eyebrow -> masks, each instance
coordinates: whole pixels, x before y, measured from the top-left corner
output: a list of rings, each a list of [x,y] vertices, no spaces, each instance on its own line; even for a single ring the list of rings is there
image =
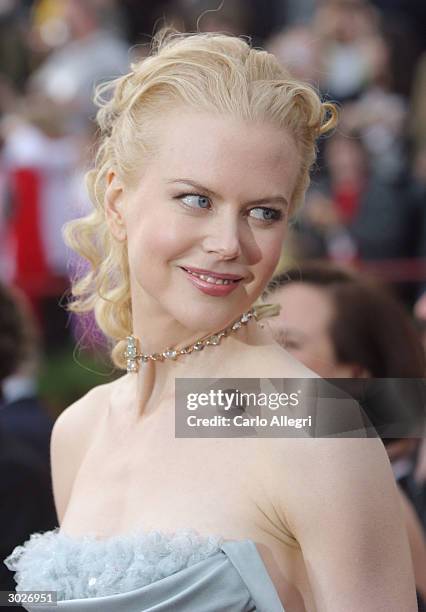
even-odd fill
[[[209,196],[218,198],[220,196],[213,191],[197,182],[191,179],[181,178],[176,179],[171,179],[166,181],[167,184],[181,184],[188,185],[205,193]],[[288,201],[282,196],[269,196],[263,198],[247,202],[246,205],[260,205],[270,203],[275,203],[283,205],[286,209],[289,206]]]

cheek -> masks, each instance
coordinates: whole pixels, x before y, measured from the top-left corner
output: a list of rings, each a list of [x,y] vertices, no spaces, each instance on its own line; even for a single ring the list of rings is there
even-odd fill
[[[262,276],[266,276],[268,280],[273,274],[279,261],[281,255],[283,243],[283,239],[284,231],[277,231],[275,232],[265,233],[258,242],[259,249],[261,252],[262,256],[258,266],[262,271]]]
[[[334,366],[336,362],[335,358],[334,349],[330,338],[327,333],[323,333],[320,338],[318,342],[318,349],[320,354],[324,361],[330,366]]]
[[[312,344],[309,351],[307,351],[306,358],[309,363],[307,365],[317,372],[320,376],[327,377],[333,377],[335,368],[335,360],[333,347],[330,341],[326,335],[319,335]]]
[[[192,233],[182,227],[178,220],[165,219],[164,216],[155,216],[140,223],[139,230],[133,231],[129,239],[129,256],[132,256],[133,261],[142,262],[150,262],[151,266],[155,262],[156,267],[176,258],[182,253],[188,250],[190,246],[193,242]]]

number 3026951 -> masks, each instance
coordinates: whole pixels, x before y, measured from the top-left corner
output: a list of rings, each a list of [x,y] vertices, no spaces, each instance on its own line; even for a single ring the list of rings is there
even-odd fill
[[[42,609],[43,605],[50,604],[57,604],[57,591],[22,591],[18,592],[12,591],[0,591],[0,605],[7,606],[7,605],[12,606],[28,603],[29,604],[40,604],[40,608]]]

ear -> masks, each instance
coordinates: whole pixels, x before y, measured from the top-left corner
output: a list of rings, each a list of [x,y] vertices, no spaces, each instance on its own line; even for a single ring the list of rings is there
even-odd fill
[[[124,187],[113,170],[109,170],[107,176],[107,188],[105,194],[104,202],[106,219],[108,225],[111,233],[116,240],[122,242],[126,240],[127,234],[124,214],[123,197]]]

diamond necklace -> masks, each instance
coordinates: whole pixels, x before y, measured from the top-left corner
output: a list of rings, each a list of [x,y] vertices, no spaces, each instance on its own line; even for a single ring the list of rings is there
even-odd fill
[[[275,304],[263,304],[265,305],[256,306],[244,313],[235,321],[227,327],[219,331],[199,339],[193,343],[186,346],[180,349],[169,348],[161,353],[144,354],[139,352],[139,341],[135,336],[131,335],[126,338],[126,348],[124,354],[127,364],[127,372],[138,372],[139,368],[139,362],[175,360],[181,356],[190,354],[194,351],[201,351],[207,346],[218,346],[223,338],[239,330],[242,326],[247,324],[252,319],[259,320],[264,316],[279,314],[279,306]]]

